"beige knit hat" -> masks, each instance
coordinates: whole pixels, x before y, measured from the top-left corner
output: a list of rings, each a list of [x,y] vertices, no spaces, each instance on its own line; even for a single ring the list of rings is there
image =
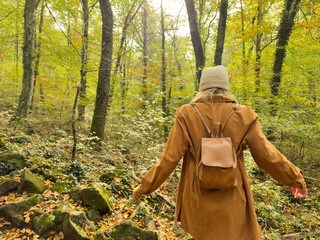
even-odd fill
[[[216,88],[220,88],[224,89],[229,90],[229,79],[228,74],[224,66],[220,65],[213,67],[207,67],[203,68],[201,77],[200,82],[200,86],[199,91],[204,91],[208,89],[216,87]]]

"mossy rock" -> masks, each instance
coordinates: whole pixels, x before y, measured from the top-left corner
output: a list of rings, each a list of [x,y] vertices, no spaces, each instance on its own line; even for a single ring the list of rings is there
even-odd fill
[[[17,154],[5,151],[1,151],[3,152],[0,152],[0,176],[2,175],[6,175],[16,170],[18,170],[22,169],[27,166],[27,161],[26,161],[24,156],[20,154]]]
[[[25,170],[22,175],[21,178],[21,183],[18,189],[18,192],[21,193],[25,191],[29,193],[41,193],[45,190],[44,183],[37,175],[33,174],[28,170]]]
[[[112,210],[112,204],[109,198],[110,198],[109,194],[107,191],[96,184],[93,184],[91,188],[82,189],[80,192],[80,196],[82,201],[85,206],[88,206],[98,211],[103,214],[110,213]]]
[[[64,181],[59,180],[53,185],[52,190],[54,191],[58,191],[56,192],[64,191],[62,192],[70,190],[72,188],[72,184],[70,183],[68,183]]]
[[[102,175],[101,175],[99,179],[102,182],[106,182],[104,183],[111,184],[114,180],[115,177],[120,178],[125,176],[126,174],[126,172],[125,171],[117,170],[110,170],[108,171]]]
[[[158,238],[156,232],[144,230],[137,227],[130,221],[126,220],[116,225],[113,231],[108,234],[115,240],[137,240],[135,239],[144,240],[157,240]]]
[[[32,219],[33,226],[36,233],[42,236],[47,236],[49,235],[49,231],[54,229],[55,225],[54,220],[55,222],[55,217],[54,215],[45,213],[46,214],[40,215],[42,216],[37,216]]]
[[[21,199],[11,203],[7,203],[7,204],[0,207],[0,216],[4,216],[7,220],[11,222],[13,227],[18,227],[25,224],[24,217],[24,212],[27,211],[33,206],[43,201],[45,201],[44,200],[43,196],[39,195],[35,195],[31,197],[26,199]]]
[[[19,184],[20,183],[9,178],[6,178],[5,180],[0,183],[0,195],[7,193],[7,192],[15,189],[18,188]]]

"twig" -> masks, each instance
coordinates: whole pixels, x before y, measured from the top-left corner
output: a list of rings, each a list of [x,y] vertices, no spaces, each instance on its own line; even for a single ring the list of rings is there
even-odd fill
[[[167,197],[160,193],[156,191],[154,193],[157,197],[161,198],[164,202],[172,208],[175,208],[176,207],[175,203],[167,199]],[[133,179],[139,183],[140,183],[140,179],[136,176],[134,172],[132,170],[131,176]]]

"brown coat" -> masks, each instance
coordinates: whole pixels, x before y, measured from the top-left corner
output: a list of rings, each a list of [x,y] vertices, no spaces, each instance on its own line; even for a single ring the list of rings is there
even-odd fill
[[[244,163],[243,152],[248,146],[257,165],[268,173],[280,183],[293,187],[305,189],[306,185],[301,170],[296,167],[281,154],[266,138],[261,129],[257,114],[249,107],[242,105],[231,117],[224,131],[224,137],[231,137],[236,150],[241,143],[237,153],[238,161],[237,187],[223,190],[201,190],[200,203],[198,208],[195,184],[196,180],[195,169],[196,153],[200,147],[202,137],[209,137],[199,117],[192,106],[188,104],[178,108],[174,125],[172,129],[164,152],[160,159],[147,173],[142,179],[139,191],[141,195],[153,192],[161,185],[175,168],[183,156],[183,163],[177,197],[175,216],[175,221],[180,221],[183,229],[188,232],[197,240],[254,240],[261,239],[261,231],[254,209],[254,202],[250,188]],[[223,122],[236,103],[232,98],[216,94],[209,103],[199,99],[196,104],[211,129],[213,128],[216,122]]]

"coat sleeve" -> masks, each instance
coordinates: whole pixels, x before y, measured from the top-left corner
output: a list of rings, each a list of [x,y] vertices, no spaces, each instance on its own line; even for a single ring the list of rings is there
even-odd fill
[[[140,191],[140,195],[148,194],[154,191],[167,179],[170,174],[176,167],[178,163],[185,153],[188,148],[190,141],[186,127],[185,120],[182,115],[181,110],[182,109],[178,109],[176,116],[175,122],[171,130],[164,152],[157,163],[151,168],[141,180]]]
[[[268,173],[276,180],[280,183],[295,188],[306,189],[306,184],[301,170],[295,166],[273,146],[273,144],[268,141],[261,129],[260,123],[258,117],[253,121],[253,122],[249,128],[245,138],[246,142],[255,161],[259,167],[264,170]]]

